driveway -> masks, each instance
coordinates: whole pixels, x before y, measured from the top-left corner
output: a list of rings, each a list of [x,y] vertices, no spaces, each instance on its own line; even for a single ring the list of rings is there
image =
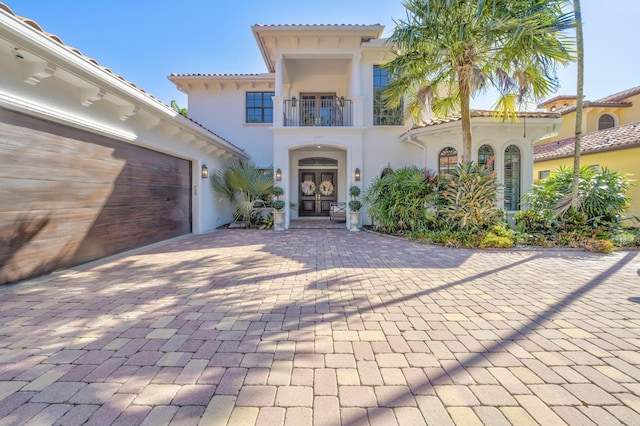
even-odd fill
[[[362,232],[300,229],[282,232],[243,230],[227,230],[179,239],[100,265],[0,289],[0,425],[95,424],[312,425],[417,425],[640,424],[640,252],[622,252],[606,255],[572,251],[484,251],[445,249]]]

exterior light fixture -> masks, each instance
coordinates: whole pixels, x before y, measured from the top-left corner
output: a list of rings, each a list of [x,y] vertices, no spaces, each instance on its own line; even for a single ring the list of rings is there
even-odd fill
[[[294,109],[297,105],[297,99],[294,95],[291,100],[291,104]]]
[[[208,170],[208,168],[204,163],[201,168],[201,175],[202,179],[207,179],[209,175]]]
[[[361,179],[361,173],[359,168],[356,168],[355,171],[354,178],[355,176],[355,181],[360,181]]]
[[[344,107],[345,100],[344,96],[341,96],[339,99],[339,103],[340,107]]]
[[[282,179],[282,172],[280,168],[279,167],[276,171],[275,176],[276,181],[280,182]]]

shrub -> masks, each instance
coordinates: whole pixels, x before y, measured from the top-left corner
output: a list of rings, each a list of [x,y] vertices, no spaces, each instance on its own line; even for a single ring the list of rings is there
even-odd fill
[[[285,204],[285,202],[281,200],[273,200],[271,204],[274,209],[276,210],[280,210],[284,208]]]
[[[358,200],[353,200],[349,201],[349,209],[352,211],[359,211],[362,207],[362,203]]]
[[[349,190],[349,194],[353,197],[357,197],[360,196],[361,192],[361,190],[359,186],[353,185],[355,186],[351,186]]]
[[[284,190],[283,188],[278,186],[274,186],[271,193],[273,194],[271,195],[278,197],[278,196],[282,196],[284,194]]]
[[[460,229],[487,228],[497,223],[503,213],[496,206],[499,184],[495,176],[495,172],[481,164],[469,162],[459,164],[451,174],[450,180],[443,194],[446,204],[443,209],[455,226]]]
[[[424,170],[413,166],[398,169],[383,177],[374,179],[364,193],[364,199],[376,229],[382,232],[390,233],[423,231],[432,228],[437,219],[438,204],[442,201],[437,192],[446,185],[441,177],[432,175]]]
[[[615,245],[611,240],[595,239],[590,239],[586,241],[584,248],[588,251],[602,253],[612,253],[615,249]]]
[[[485,248],[490,248],[488,247],[497,248],[508,248],[512,247],[514,242],[513,239],[507,236],[503,236],[497,235],[492,232],[488,232],[484,237],[480,243],[480,247]]]

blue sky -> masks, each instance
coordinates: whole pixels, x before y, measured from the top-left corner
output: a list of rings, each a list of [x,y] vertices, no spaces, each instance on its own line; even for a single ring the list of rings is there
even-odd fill
[[[229,0],[191,0],[179,2],[164,0],[1,0],[17,14],[35,20],[46,31],[57,35],[65,42],[167,103],[174,99],[182,106],[186,106],[186,95],[178,91],[166,77],[171,73],[259,73],[267,71],[250,28],[253,24],[385,24],[385,36],[393,32],[394,20],[405,16],[401,0],[326,0],[311,2],[283,0],[261,1],[247,0],[236,3]],[[587,0],[582,2],[585,38],[585,95],[588,100],[594,100],[622,90],[640,85],[640,58],[636,36],[640,22],[640,3],[636,0]],[[561,86],[557,94],[575,94],[575,65],[559,70]],[[473,108],[490,108],[496,96],[489,93],[474,99]]]

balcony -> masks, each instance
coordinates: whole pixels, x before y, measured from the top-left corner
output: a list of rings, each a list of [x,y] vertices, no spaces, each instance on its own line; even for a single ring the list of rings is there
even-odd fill
[[[284,118],[283,123],[284,127],[349,127],[353,126],[353,102],[343,97],[338,98],[334,95],[302,95],[300,100],[293,96],[291,99],[285,99],[283,103]]]

